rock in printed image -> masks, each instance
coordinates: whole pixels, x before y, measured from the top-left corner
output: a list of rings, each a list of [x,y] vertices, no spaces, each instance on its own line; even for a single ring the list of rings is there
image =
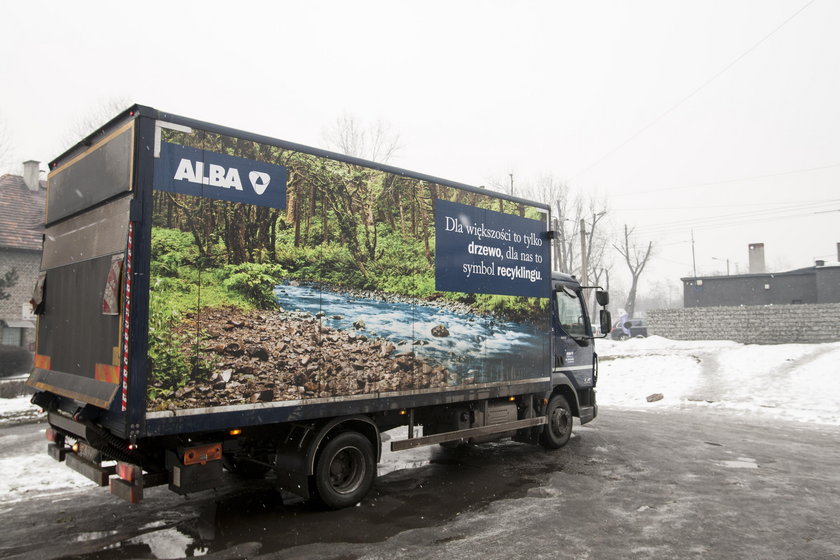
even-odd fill
[[[359,330],[338,330],[325,326],[311,314],[280,311],[255,311],[246,313],[231,307],[204,309],[200,316],[190,315],[180,324],[184,333],[200,333],[198,363],[209,364],[210,371],[202,376],[194,376],[185,386],[174,389],[157,386],[148,408],[152,410],[164,410],[344,396],[448,386],[450,374],[444,367],[430,363],[410,352],[397,353],[394,344],[384,339],[370,337]]]

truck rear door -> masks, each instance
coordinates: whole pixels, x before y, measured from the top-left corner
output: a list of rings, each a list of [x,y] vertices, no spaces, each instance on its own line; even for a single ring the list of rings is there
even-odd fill
[[[124,331],[122,327],[125,300],[130,232],[130,206],[132,195],[134,136],[134,117],[127,113],[121,122],[115,122],[52,163],[49,176],[43,252],[39,281],[33,298],[38,316],[35,365],[27,383],[33,387],[105,409],[111,407],[120,386],[121,369],[124,364]]]

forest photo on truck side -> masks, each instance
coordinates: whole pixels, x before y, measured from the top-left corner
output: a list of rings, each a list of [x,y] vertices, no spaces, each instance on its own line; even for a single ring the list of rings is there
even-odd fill
[[[198,130],[186,132],[163,129],[155,170],[150,265],[148,410],[159,411],[348,397],[532,379],[548,376],[548,293],[550,266],[545,212],[540,208],[473,190],[449,186],[341,160]]]

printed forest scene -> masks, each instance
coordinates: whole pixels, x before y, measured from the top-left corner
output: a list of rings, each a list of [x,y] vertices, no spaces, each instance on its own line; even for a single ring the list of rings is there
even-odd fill
[[[222,406],[429,389],[524,378],[545,373],[544,349],[548,298],[483,292],[480,270],[464,282],[464,291],[443,291],[436,286],[436,245],[444,238],[435,225],[444,223],[438,209],[448,202],[455,208],[484,209],[529,223],[546,217],[533,207],[469,190],[455,188],[345,162],[243,140],[198,132],[190,134],[165,131],[166,140],[181,146],[282,166],[286,175],[282,201],[264,205],[237,202],[213,195],[211,189],[238,188],[237,177],[201,188],[216,198],[161,190],[156,183],[153,195],[149,319],[149,410],[163,410]],[[505,278],[539,275],[520,263],[502,267],[503,258],[490,262],[497,249],[482,248],[489,255],[481,267]],[[469,239],[479,239],[494,232],[482,229]],[[509,247],[508,258],[528,259]],[[201,166],[187,170],[201,179]],[[470,252],[481,245],[471,240]]]

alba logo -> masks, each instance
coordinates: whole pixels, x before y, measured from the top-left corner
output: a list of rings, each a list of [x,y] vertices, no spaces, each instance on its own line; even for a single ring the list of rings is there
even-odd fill
[[[227,169],[221,165],[209,164],[205,172],[204,162],[199,161],[193,162],[186,158],[182,158],[172,179],[211,186],[242,191],[243,187],[238,169],[233,167]],[[251,171],[248,176],[251,186],[257,195],[261,195],[266,191],[271,179],[269,174],[257,171]]]
[[[249,179],[254,190],[258,195],[262,195],[267,188],[270,182],[271,178],[269,174],[257,171],[251,171],[249,174]]]
[[[284,166],[166,142],[161,142],[159,159],[155,163],[155,189],[230,202],[282,209],[286,209],[286,186],[289,171]]]

